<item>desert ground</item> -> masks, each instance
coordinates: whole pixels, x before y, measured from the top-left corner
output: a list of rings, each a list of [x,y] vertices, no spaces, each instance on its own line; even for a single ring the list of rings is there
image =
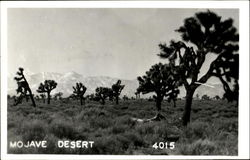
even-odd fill
[[[229,103],[223,100],[193,100],[191,119],[191,123],[186,127],[182,126],[181,118],[183,113],[185,100],[178,100],[175,107],[166,101],[162,102],[162,113],[166,118],[165,120],[144,122],[135,121],[134,119],[148,119],[154,117],[156,113],[155,102],[144,99],[138,100],[123,100],[117,105],[113,102],[107,101],[105,105],[101,105],[99,102],[91,101],[86,101],[85,105],[81,106],[79,100],[70,100],[66,99],[56,100],[52,100],[50,105],[43,103],[42,100],[36,101],[37,107],[33,107],[30,102],[24,102],[16,106],[13,105],[13,99],[8,99],[8,113],[7,117],[8,129],[8,142],[21,140],[23,142],[44,140],[48,141],[47,148],[10,148],[8,145],[8,153],[21,154],[92,154],[125,155],[238,155],[238,108],[236,103]],[[57,148],[57,140],[67,140],[74,141],[79,140],[94,141],[93,147],[85,149],[81,148],[74,149],[64,148]],[[170,136],[179,137],[175,144],[174,149],[166,148],[160,149],[156,149],[152,147],[155,143],[168,142]]]

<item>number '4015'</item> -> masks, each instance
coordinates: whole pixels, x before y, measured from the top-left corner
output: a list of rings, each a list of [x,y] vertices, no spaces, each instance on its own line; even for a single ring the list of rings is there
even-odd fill
[[[175,142],[157,142],[155,143],[154,143],[152,147],[155,149],[174,149],[175,147]]]

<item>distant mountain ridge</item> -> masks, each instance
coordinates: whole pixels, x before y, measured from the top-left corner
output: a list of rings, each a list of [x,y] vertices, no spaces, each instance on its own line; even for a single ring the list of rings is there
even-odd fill
[[[66,97],[73,93],[72,85],[73,86],[78,82],[82,82],[87,88],[85,95],[87,95],[95,92],[96,87],[111,87],[112,85],[113,84],[117,82],[118,78],[114,78],[106,76],[95,76],[85,77],[82,75],[78,73],[72,71],[64,74],[51,72],[43,72],[35,74],[25,75],[27,79],[32,90],[33,94],[38,94],[36,91],[38,87],[41,82],[44,82],[44,80],[55,80],[58,84],[55,90],[52,91],[52,95],[58,92],[62,92],[63,93],[63,97]],[[213,87],[210,87],[202,85],[197,89],[194,95],[195,97],[197,93],[200,97],[205,94],[206,94],[211,97],[217,96],[218,94],[221,98],[224,93],[223,89],[221,84],[213,84]],[[136,79],[132,80],[130,80],[120,79],[125,86],[125,87],[122,92],[121,95],[126,95],[129,97],[135,97],[135,92],[139,85],[138,81]],[[17,86],[16,87],[16,82],[14,79],[14,75],[9,75],[8,78],[8,94],[13,95],[15,95]],[[180,87],[180,92],[179,96],[180,98],[185,96],[185,89],[182,87]],[[153,94],[149,94],[142,96],[143,97],[148,97],[152,95]]]

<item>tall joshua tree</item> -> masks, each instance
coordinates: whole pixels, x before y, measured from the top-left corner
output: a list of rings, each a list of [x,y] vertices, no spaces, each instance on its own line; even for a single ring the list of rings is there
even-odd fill
[[[45,80],[43,85],[43,83],[40,83],[40,85],[37,90],[38,93],[47,93],[47,103],[50,104],[50,98],[51,98],[50,94],[52,90],[56,88],[57,84],[54,80]]]
[[[196,13],[194,16],[184,20],[184,25],[175,31],[181,34],[182,41],[176,42],[172,40],[169,45],[163,44],[158,45],[162,52],[158,55],[162,58],[166,58],[175,64],[179,69],[180,79],[184,85],[186,92],[186,102],[182,120],[185,127],[190,122],[190,118],[193,95],[196,89],[202,84],[207,82],[212,77],[217,77],[221,82],[225,91],[225,96],[229,101],[238,100],[238,89],[239,63],[238,44],[239,36],[236,29],[233,25],[233,21],[231,18],[224,20],[216,14],[209,11]],[[203,65],[208,59],[206,58],[214,56],[214,60],[210,64],[209,68],[205,73],[201,73],[201,69]]]
[[[31,100],[34,107],[36,107],[36,105],[32,92],[26,79],[24,75],[24,69],[20,67],[17,73],[16,72],[17,76],[13,78],[17,81],[17,83],[18,87],[16,91],[21,94],[20,97],[24,97],[29,96]]]
[[[109,97],[111,100],[113,96],[113,90],[111,88],[103,87],[99,87],[97,88],[96,89],[96,97],[101,100],[101,104],[104,105],[105,103],[105,99]]]
[[[119,98],[119,94],[120,95],[122,90],[124,89],[125,85],[121,85],[121,80],[119,80],[114,84],[112,86],[113,94],[115,98],[116,102],[116,104],[120,103],[118,102]]]
[[[137,93],[147,94],[148,93],[153,92],[156,94],[152,97],[154,98],[156,103],[156,107],[158,112],[156,116],[157,119],[163,117],[160,112],[161,112],[161,104],[165,96],[169,102],[170,101],[176,99],[177,96],[179,92],[178,88],[179,86],[178,76],[176,73],[174,66],[168,65],[170,64],[164,64],[160,63],[152,66],[149,71],[146,72],[146,75],[137,78],[139,82],[139,86],[137,89]]]
[[[76,86],[73,86],[73,91],[74,89],[73,94],[80,99],[80,103],[82,106],[85,102],[84,101],[84,95],[87,89],[83,84],[79,82],[80,83],[76,83]]]

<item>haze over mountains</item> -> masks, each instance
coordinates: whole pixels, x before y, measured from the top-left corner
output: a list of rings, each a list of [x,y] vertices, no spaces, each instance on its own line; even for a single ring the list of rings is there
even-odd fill
[[[70,72],[63,74],[59,73],[47,72],[41,72],[43,73],[31,74],[33,73],[27,74],[25,74],[26,78],[27,79],[32,90],[33,94],[38,94],[36,91],[38,87],[41,82],[44,82],[44,80],[55,80],[58,84],[56,88],[52,91],[52,95],[56,93],[61,92],[63,93],[63,97],[66,97],[73,93],[72,85],[73,86],[78,82],[82,82],[87,88],[85,95],[89,94],[94,93],[96,88],[101,86],[106,87],[111,87],[112,85],[113,84],[117,82],[118,78],[116,78],[105,76],[101,76],[85,77],[82,75],[75,72]],[[196,91],[194,95],[198,94],[200,97],[205,94],[206,94],[211,97],[218,95],[222,97],[224,93],[223,88],[221,84],[213,84],[211,85],[215,87],[210,87],[203,85],[199,87]],[[120,79],[125,86],[121,94],[121,96],[126,95],[129,97],[135,97],[135,94],[134,94],[136,90],[139,85],[137,79],[129,80]],[[15,81],[14,78],[15,75],[9,75],[8,78],[8,94],[13,95],[15,95],[17,86]],[[179,97],[181,98],[185,96],[185,89],[182,87],[180,87],[180,92]],[[148,97],[153,94],[148,94],[143,96],[141,97]]]

